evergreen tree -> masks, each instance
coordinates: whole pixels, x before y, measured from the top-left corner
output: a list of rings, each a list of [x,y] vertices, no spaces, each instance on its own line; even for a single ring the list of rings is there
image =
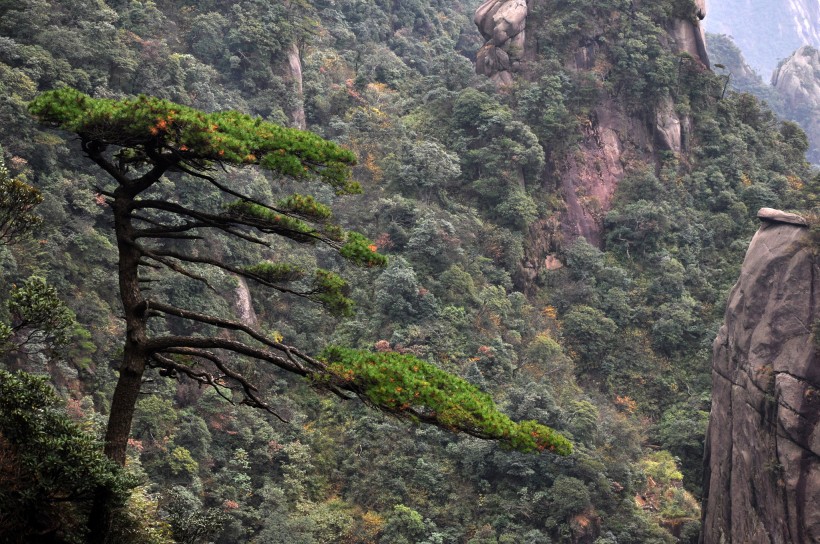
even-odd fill
[[[123,465],[133,416],[146,368],[155,367],[164,375],[185,377],[210,386],[230,401],[235,390],[244,404],[274,412],[235,357],[250,358],[311,379],[314,384],[347,398],[346,390],[388,413],[495,440],[524,451],[548,450],[568,455],[571,444],[551,429],[532,421],[515,423],[498,412],[491,399],[459,379],[411,357],[334,349],[318,359],[244,322],[180,307],[145,292],[151,271],[167,270],[181,280],[187,278],[212,287],[205,270],[212,269],[285,293],[319,302],[335,314],[348,315],[353,312],[346,282],[339,275],[324,269],[309,271],[289,260],[237,264],[205,247],[215,231],[240,242],[270,248],[272,238],[302,245],[325,244],[347,260],[362,267],[382,266],[387,262],[370,240],[355,231],[346,232],[332,220],[330,209],[310,195],[293,194],[272,204],[217,180],[213,173],[219,167],[255,165],[281,176],[298,180],[316,179],[340,194],[360,193],[359,185],[351,180],[349,167],[355,163],[354,154],[311,133],[283,127],[233,111],[206,113],[164,100],[145,96],[124,100],[94,99],[69,87],[40,94],[28,108],[40,121],[78,134],[83,153],[108,174],[116,186],[97,188],[112,209],[119,261],[118,276],[126,326],[126,336],[118,382],[111,402],[104,453]],[[216,191],[222,208],[185,204],[180,193],[164,197],[161,182],[169,175],[180,176],[190,192]],[[102,541],[111,518],[110,496],[99,496],[93,537]],[[207,334],[158,333],[162,325],[173,331],[208,330]]]

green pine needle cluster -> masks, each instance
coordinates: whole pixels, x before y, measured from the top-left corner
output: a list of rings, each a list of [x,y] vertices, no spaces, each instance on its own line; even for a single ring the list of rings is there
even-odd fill
[[[351,231],[347,233],[346,242],[340,249],[340,254],[349,261],[360,266],[375,267],[384,267],[387,263],[387,257],[377,252],[377,246],[370,240],[360,233]]]
[[[330,218],[332,214],[329,207],[317,201],[310,195],[293,194],[281,200],[277,203],[277,207],[285,211],[316,220],[325,220]]]
[[[548,451],[561,455],[572,454],[572,444],[556,431],[535,421],[515,422],[500,412],[490,396],[467,382],[413,356],[393,352],[376,353],[333,346],[326,349],[321,356],[329,365],[330,370],[344,381],[359,388],[367,401],[387,412],[412,419],[423,418],[453,432],[467,432],[474,435],[497,440],[509,448],[524,452]]]
[[[207,113],[162,99],[142,95],[126,100],[96,99],[69,87],[41,93],[29,105],[29,111],[41,121],[78,134],[85,140],[110,145],[169,153],[186,163],[216,162],[238,165],[254,165],[298,179],[314,174],[330,185],[340,194],[352,194],[361,192],[360,186],[350,179],[350,168],[356,161],[353,153],[310,132],[284,127],[235,111]]]
[[[336,273],[322,269],[316,269],[314,274],[313,283],[313,291],[308,298],[323,305],[331,314],[338,316],[352,316],[354,312],[354,301],[347,296],[350,294],[350,288],[346,281]]]
[[[263,232],[273,232],[303,243],[314,243],[318,238],[318,232],[309,224],[303,220],[273,211],[261,205],[241,200],[227,205],[228,213],[233,216],[245,220],[253,221],[256,227]]]

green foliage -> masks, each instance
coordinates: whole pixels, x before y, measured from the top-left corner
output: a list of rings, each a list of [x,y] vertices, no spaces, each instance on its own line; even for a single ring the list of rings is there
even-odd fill
[[[192,456],[190,451],[183,447],[175,447],[171,453],[170,460],[169,462],[171,471],[174,475],[196,476],[199,466]]]
[[[416,511],[404,505],[400,504],[393,507],[393,511],[386,521],[379,543],[388,544],[409,544],[412,542],[418,542],[426,536],[427,528],[421,515]]]
[[[6,542],[29,542],[48,534],[71,542],[83,542],[83,530],[94,493],[99,489],[110,490],[119,506],[124,504],[134,483],[131,477],[103,455],[101,443],[67,416],[63,403],[44,378],[21,372],[13,374],[0,369],[0,472],[4,475],[0,482],[0,539]]]
[[[464,381],[412,356],[395,353],[375,353],[335,347],[330,347],[321,354],[328,362],[331,370],[347,383],[354,384],[359,388],[367,401],[380,409],[399,416],[434,423],[450,430],[498,440],[510,448],[525,452],[550,451],[560,455],[570,455],[572,445],[556,431],[534,421],[515,423],[497,409],[490,396]]]
[[[317,220],[329,219],[331,216],[331,211],[329,207],[317,201],[313,196],[309,195],[292,194],[286,198],[278,201],[277,206],[285,211]]]
[[[169,524],[159,519],[158,506],[156,498],[150,495],[144,485],[132,490],[125,507],[116,514],[111,536],[115,541],[124,544],[176,544],[171,535],[171,528]]]
[[[678,58],[665,48],[672,17],[691,17],[691,1],[562,0],[531,3],[526,35],[535,49],[513,87],[501,93],[475,73],[470,60],[483,41],[470,17],[474,4],[436,0],[322,2],[314,6],[249,0],[161,2],[98,2],[22,0],[0,4],[0,121],[5,149],[27,160],[44,195],[42,236],[33,249],[0,251],[0,264],[10,283],[31,274],[45,275],[67,298],[100,349],[91,358],[98,392],[111,387],[109,362],[120,355],[115,278],[103,268],[114,245],[102,228],[105,207],[90,188],[107,183],[82,171],[67,143],[35,128],[25,109],[38,90],[70,85],[98,98],[148,93],[209,112],[232,108],[284,125],[303,104],[310,129],[347,146],[362,159],[354,173],[370,194],[368,199],[334,199],[332,187],[264,180],[251,169],[230,168],[222,175],[230,188],[274,204],[269,212],[301,222],[290,225],[295,236],[343,247],[348,232],[331,223],[322,206],[344,213],[345,226],[366,232],[391,259],[385,271],[352,273],[331,298],[357,299],[358,316],[337,324],[312,304],[267,293],[248,282],[261,328],[281,331],[287,342],[317,351],[329,342],[411,353],[482,386],[513,419],[534,419],[571,434],[576,453],[569,460],[504,451],[491,443],[457,439],[425,426],[403,426],[352,403],[336,403],[280,375],[243,364],[236,367],[276,396],[274,410],[295,425],[281,426],[254,412],[236,409],[185,380],[161,386],[164,401],[139,414],[141,434],[134,447],[154,488],[169,496],[171,454],[185,447],[200,467],[175,518],[178,540],[203,541],[299,544],[388,540],[416,542],[552,542],[596,539],[576,532],[575,514],[600,526],[600,543],[658,544],[672,541],[663,520],[635,507],[633,497],[644,491],[641,444],[658,443],[679,459],[684,479],[666,489],[672,513],[683,489],[697,489],[710,343],[748,240],[756,227],[754,206],[797,207],[792,188],[811,182],[802,167],[800,134],[748,100],[729,93],[719,101],[724,82],[685,55]],[[602,247],[562,238],[560,185],[567,158],[580,158],[596,134],[602,108],[625,113],[640,126],[655,118],[654,104],[671,96],[687,129],[683,153],[640,164],[645,149],[623,132],[626,170],[604,223]],[[197,255],[219,254],[262,279],[305,293],[313,289],[314,267],[329,268],[336,257],[321,244],[303,250],[274,236],[271,249],[229,245],[215,235]],[[155,187],[157,198],[220,210],[217,191],[205,183],[188,184],[175,172]],[[147,284],[192,306],[226,316],[231,302],[187,281]],[[296,42],[305,92],[300,96],[286,56]],[[145,119],[167,151],[180,151],[173,130],[160,134],[157,117]],[[560,257],[564,269],[535,274],[546,252]],[[134,171],[144,172],[138,153],[121,156]],[[153,321],[158,330],[179,333],[178,323]],[[220,292],[229,292],[235,284],[208,276]],[[315,194],[315,201],[292,201],[292,192]],[[270,216],[254,219],[278,235]],[[193,327],[193,335],[212,336],[211,327]],[[219,512],[225,523],[196,521]],[[367,258],[369,243],[360,242],[356,253]],[[180,250],[187,242],[174,240],[163,246]],[[104,393],[97,393],[97,408],[105,411]]]
[[[277,212],[259,204],[243,200],[228,204],[227,209],[229,214],[238,218],[254,221],[256,227],[263,232],[275,233],[302,243],[316,243],[319,239],[319,233],[309,224],[301,219]]]
[[[0,244],[10,244],[15,243],[42,223],[42,218],[33,212],[34,208],[42,202],[43,196],[39,190],[25,182],[22,176],[11,177],[3,158],[3,150],[0,145]]]
[[[13,285],[7,305],[11,319],[11,323],[0,328],[0,351],[15,351],[23,353],[29,353],[47,350],[53,351],[66,346],[72,340],[77,326],[74,314],[59,297],[55,288],[47,284],[45,278],[33,276],[26,279],[21,286]]]
[[[586,306],[577,306],[566,314],[563,321],[564,326],[563,330],[565,338],[572,349],[578,356],[579,368],[584,369],[602,368],[608,354],[614,347],[618,327],[614,322],[597,309]]]
[[[354,154],[311,133],[282,127],[235,111],[218,112],[209,114],[169,101],[143,95],[131,100],[94,99],[69,87],[40,94],[29,106],[29,111],[43,122],[76,133],[86,140],[127,147],[138,153],[131,160],[150,162],[150,156],[139,154],[150,148],[171,153],[190,163],[209,161],[240,165],[253,164],[298,179],[314,173],[341,193],[355,193],[360,191],[359,185],[349,179],[349,166],[356,163]]]
[[[201,502],[187,488],[176,486],[167,493],[162,502],[162,506],[165,521],[170,525],[175,542],[182,544],[197,544],[206,540],[217,534],[225,522],[226,518],[225,514],[217,508],[202,508]]]
[[[386,256],[382,255],[377,252],[377,247],[373,242],[363,235],[357,232],[347,232],[345,244],[341,247],[339,252],[341,256],[357,265],[370,267],[377,266],[382,267],[386,265],[388,260]]]
[[[294,281],[305,277],[305,270],[290,263],[277,263],[266,261],[251,266],[245,267],[244,271],[260,278],[267,282],[276,284]]]
[[[423,141],[406,141],[396,153],[388,156],[386,160],[385,175],[396,187],[402,193],[408,195],[416,195],[427,200],[432,195],[437,195],[456,185],[461,175],[461,170],[457,156],[447,151],[445,147],[435,142]]]
[[[353,316],[354,301],[348,297],[349,291],[349,287],[346,281],[339,275],[327,270],[321,269],[316,269],[313,281],[313,289],[309,298],[323,304],[332,314],[342,316]]]

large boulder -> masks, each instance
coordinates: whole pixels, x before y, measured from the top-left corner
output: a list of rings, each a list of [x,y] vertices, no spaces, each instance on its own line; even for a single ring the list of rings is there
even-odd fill
[[[813,326],[817,319],[820,290],[820,269],[805,226],[799,217],[764,208],[760,216],[763,223],[750,244],[739,278],[731,293],[723,325],[714,343],[712,370],[713,384],[712,409],[706,447],[702,543],[750,544],[809,543],[820,541],[820,366]]]
[[[489,76],[499,85],[508,85],[512,83],[512,75],[518,67],[524,53],[526,20],[528,13],[527,0],[487,0],[478,7],[475,13],[474,21],[482,35],[487,41],[477,54],[476,69],[477,73]]]

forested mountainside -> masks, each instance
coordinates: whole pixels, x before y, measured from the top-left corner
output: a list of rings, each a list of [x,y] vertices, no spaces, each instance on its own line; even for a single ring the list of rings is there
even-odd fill
[[[752,94],[764,101],[779,117],[793,121],[799,124],[807,134],[809,140],[808,159],[814,164],[820,163],[820,95],[820,71],[818,67],[820,56],[817,49],[810,46],[803,46],[779,63],[772,76],[770,84],[765,83],[758,73],[746,63],[744,55],[729,36],[708,34],[707,41],[710,58],[719,66],[715,71],[726,79],[728,88]]]
[[[634,543],[697,542],[700,523],[701,465],[709,405],[711,346],[762,206],[790,209],[816,205],[817,174],[807,166],[807,136],[793,123],[781,122],[756,97],[724,91],[725,79],[711,72],[697,45],[703,8],[688,0],[636,3],[624,0],[532,0],[517,29],[478,28],[473,20],[479,2],[356,0],[268,1],[0,0],[0,139],[5,164],[0,179],[8,187],[34,186],[43,196],[27,199],[29,234],[0,239],[0,279],[3,283],[4,367],[47,375],[66,406],[39,380],[2,373],[0,412],[0,536],[10,542],[83,542],[90,504],[88,486],[104,480],[128,497],[111,530],[119,542],[410,543]],[[305,266],[342,268],[356,315],[341,320],[311,302],[199,268],[210,284],[156,273],[151,295],[175,305],[256,324],[274,337],[315,355],[329,344],[412,355],[480,386],[515,420],[535,419],[558,430],[573,441],[573,455],[518,453],[491,442],[397,420],[351,400],[321,393],[306,380],[245,361],[242,367],[281,418],[229,401],[183,376],[173,380],[153,370],[144,382],[132,428],[125,476],[105,463],[90,436],[103,433],[125,332],[116,278],[117,253],[106,194],[113,184],[87,159],[75,138],[37,124],[26,108],[38,93],[67,85],[103,100],[144,93],[210,112],[232,108],[283,125],[304,127],[355,152],[362,196],[344,196],[311,181],[309,190],[346,228],[362,231],[389,260],[385,268],[347,268],[332,252],[276,243],[270,253],[289,256]],[[295,182],[229,167],[213,173],[230,186],[275,199],[293,192]],[[186,190],[184,174],[172,174],[158,189],[167,201],[220,205],[216,190]],[[245,266],[266,256],[259,249],[210,234],[206,253]],[[489,42],[506,78],[476,74],[475,62]],[[66,308],[23,345],[35,308]],[[49,453],[67,442],[76,453],[70,471]],[[181,330],[171,321],[155,325],[161,331],[209,336],[207,325]],[[168,239],[168,251],[185,241]]]
[[[820,47],[820,5],[814,0],[790,0],[783,2],[768,0],[716,0],[709,3],[710,15],[706,23],[707,32],[718,34],[730,35],[744,53],[750,65],[756,69],[767,80],[779,62],[788,57],[801,46],[808,45],[816,48]]]

